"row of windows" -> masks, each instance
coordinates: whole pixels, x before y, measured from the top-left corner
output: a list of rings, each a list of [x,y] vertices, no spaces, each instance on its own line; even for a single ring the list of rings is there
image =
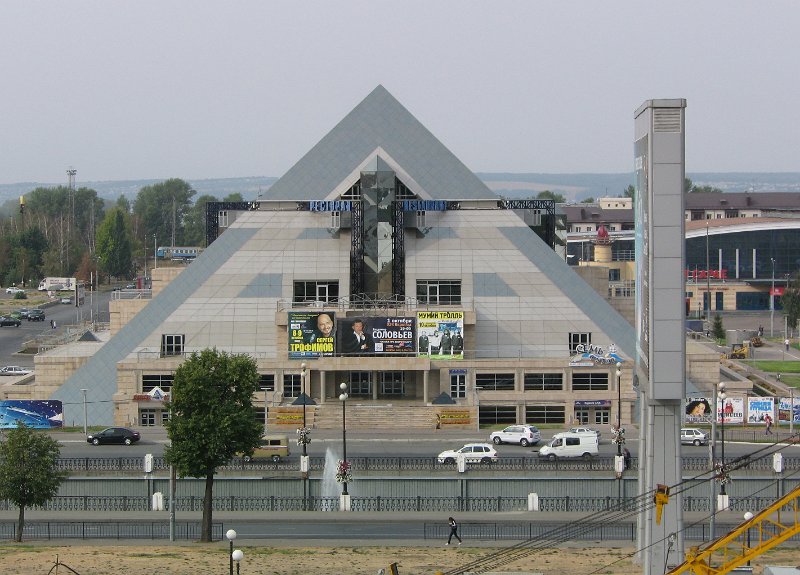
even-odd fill
[[[461,280],[417,280],[416,296],[420,304],[435,305],[460,305],[462,301],[462,291]],[[295,281],[293,291],[293,302],[298,303],[320,302],[331,303],[339,299],[339,282],[335,280],[322,280],[320,281]]]
[[[564,389],[564,373],[524,373],[524,391],[560,391]],[[515,387],[515,373],[479,373],[475,375],[477,389],[488,391],[513,391]],[[380,394],[400,396],[404,395],[407,373],[402,371],[384,371],[379,373]],[[609,378],[606,372],[581,373],[577,372],[572,375],[573,390],[607,390]],[[370,396],[372,389],[372,371],[350,372],[348,385],[350,396]],[[146,393],[157,388],[169,393],[175,377],[171,374],[143,374],[142,379],[142,391]],[[283,378],[283,396],[289,398],[298,397],[302,391],[302,376],[297,373],[284,373]],[[466,374],[452,374],[451,378],[450,393],[453,398],[466,398]],[[275,392],[275,373],[260,374],[259,391]]]
[[[547,424],[553,424],[562,425],[567,423],[566,410],[565,405],[526,405],[525,410],[525,423],[538,425]],[[510,405],[480,405],[479,410],[479,420],[481,424],[512,424],[517,423],[517,413],[516,406]],[[608,424],[610,420],[610,408],[595,408],[591,410],[576,410],[574,416],[575,421],[580,424],[593,424],[597,425]]]

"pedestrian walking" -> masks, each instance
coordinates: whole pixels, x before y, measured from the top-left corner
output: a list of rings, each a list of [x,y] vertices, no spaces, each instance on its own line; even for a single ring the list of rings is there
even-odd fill
[[[51,319],[50,321],[51,329],[55,329],[55,324],[54,320]]]
[[[785,351],[789,352],[790,342],[790,341],[787,337],[784,341],[785,347]]]
[[[771,429],[772,425],[772,417],[768,414],[766,414],[764,419],[766,427],[765,430],[765,435],[773,434],[772,433]]]
[[[453,517],[449,517],[448,522],[450,529],[448,540],[446,545],[450,545],[452,538],[454,537],[459,540],[459,545],[462,545],[462,540],[458,534],[458,524]]]

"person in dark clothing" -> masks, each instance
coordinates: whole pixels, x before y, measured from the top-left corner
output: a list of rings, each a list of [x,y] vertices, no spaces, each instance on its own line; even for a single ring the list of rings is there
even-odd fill
[[[631,460],[632,458],[631,453],[627,448],[623,448],[623,453],[624,467],[626,470],[631,468]]]
[[[446,545],[450,545],[452,538],[455,537],[459,542],[461,546],[462,540],[458,534],[458,525],[456,521],[453,517],[449,517],[448,522],[450,529],[450,533]]]

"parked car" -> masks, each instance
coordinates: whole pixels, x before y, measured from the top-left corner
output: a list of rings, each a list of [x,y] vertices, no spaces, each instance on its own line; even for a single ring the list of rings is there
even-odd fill
[[[66,305],[72,304],[72,300],[73,301],[71,297],[63,297],[60,299],[60,303],[63,304],[68,304]]]
[[[12,316],[0,316],[0,327],[13,326],[18,328],[21,324],[21,320]]]
[[[45,313],[44,310],[38,309],[29,310],[25,317],[27,318],[27,321],[44,321],[45,317]]]
[[[569,433],[582,434],[592,434],[596,435],[599,441],[601,435],[600,431],[590,427],[582,426],[573,427],[568,430]]]
[[[282,457],[288,457],[290,453],[288,438],[286,435],[265,435],[261,440],[260,446],[254,449],[252,453],[243,455],[243,461],[248,462],[259,459],[269,458],[274,462],[279,462]]]
[[[111,427],[94,434],[87,435],[87,442],[94,445],[109,444],[119,444],[130,445],[140,440],[140,436],[139,432],[125,428],[119,427]]]
[[[19,317],[21,319],[27,319],[28,314],[30,311],[28,308],[24,307],[16,311],[9,314],[15,317]]]
[[[541,434],[538,428],[534,426],[524,425],[509,426],[502,430],[490,433],[490,440],[497,445],[504,443],[511,443],[518,444],[524,447],[531,445],[537,445],[541,440]]]
[[[697,428],[682,428],[680,438],[682,444],[693,445],[698,446],[707,444],[709,440],[709,434]]]
[[[20,288],[11,286],[11,287],[6,288],[6,293],[9,294],[24,293],[25,291],[26,290]]]
[[[490,463],[497,460],[498,455],[492,444],[482,443],[465,444],[463,447],[457,450],[450,450],[444,451],[437,456],[438,463],[451,464],[455,463],[460,455],[463,455],[467,463]]]
[[[0,369],[0,376],[16,376],[27,375],[33,371],[19,366],[6,366],[1,368]]]

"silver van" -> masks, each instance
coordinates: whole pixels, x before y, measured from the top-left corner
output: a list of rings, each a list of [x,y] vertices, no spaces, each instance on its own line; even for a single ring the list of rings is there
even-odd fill
[[[580,457],[587,459],[598,455],[598,438],[595,434],[563,432],[554,435],[550,442],[543,446],[538,453],[539,457],[546,457],[551,460],[559,458],[576,458]]]

